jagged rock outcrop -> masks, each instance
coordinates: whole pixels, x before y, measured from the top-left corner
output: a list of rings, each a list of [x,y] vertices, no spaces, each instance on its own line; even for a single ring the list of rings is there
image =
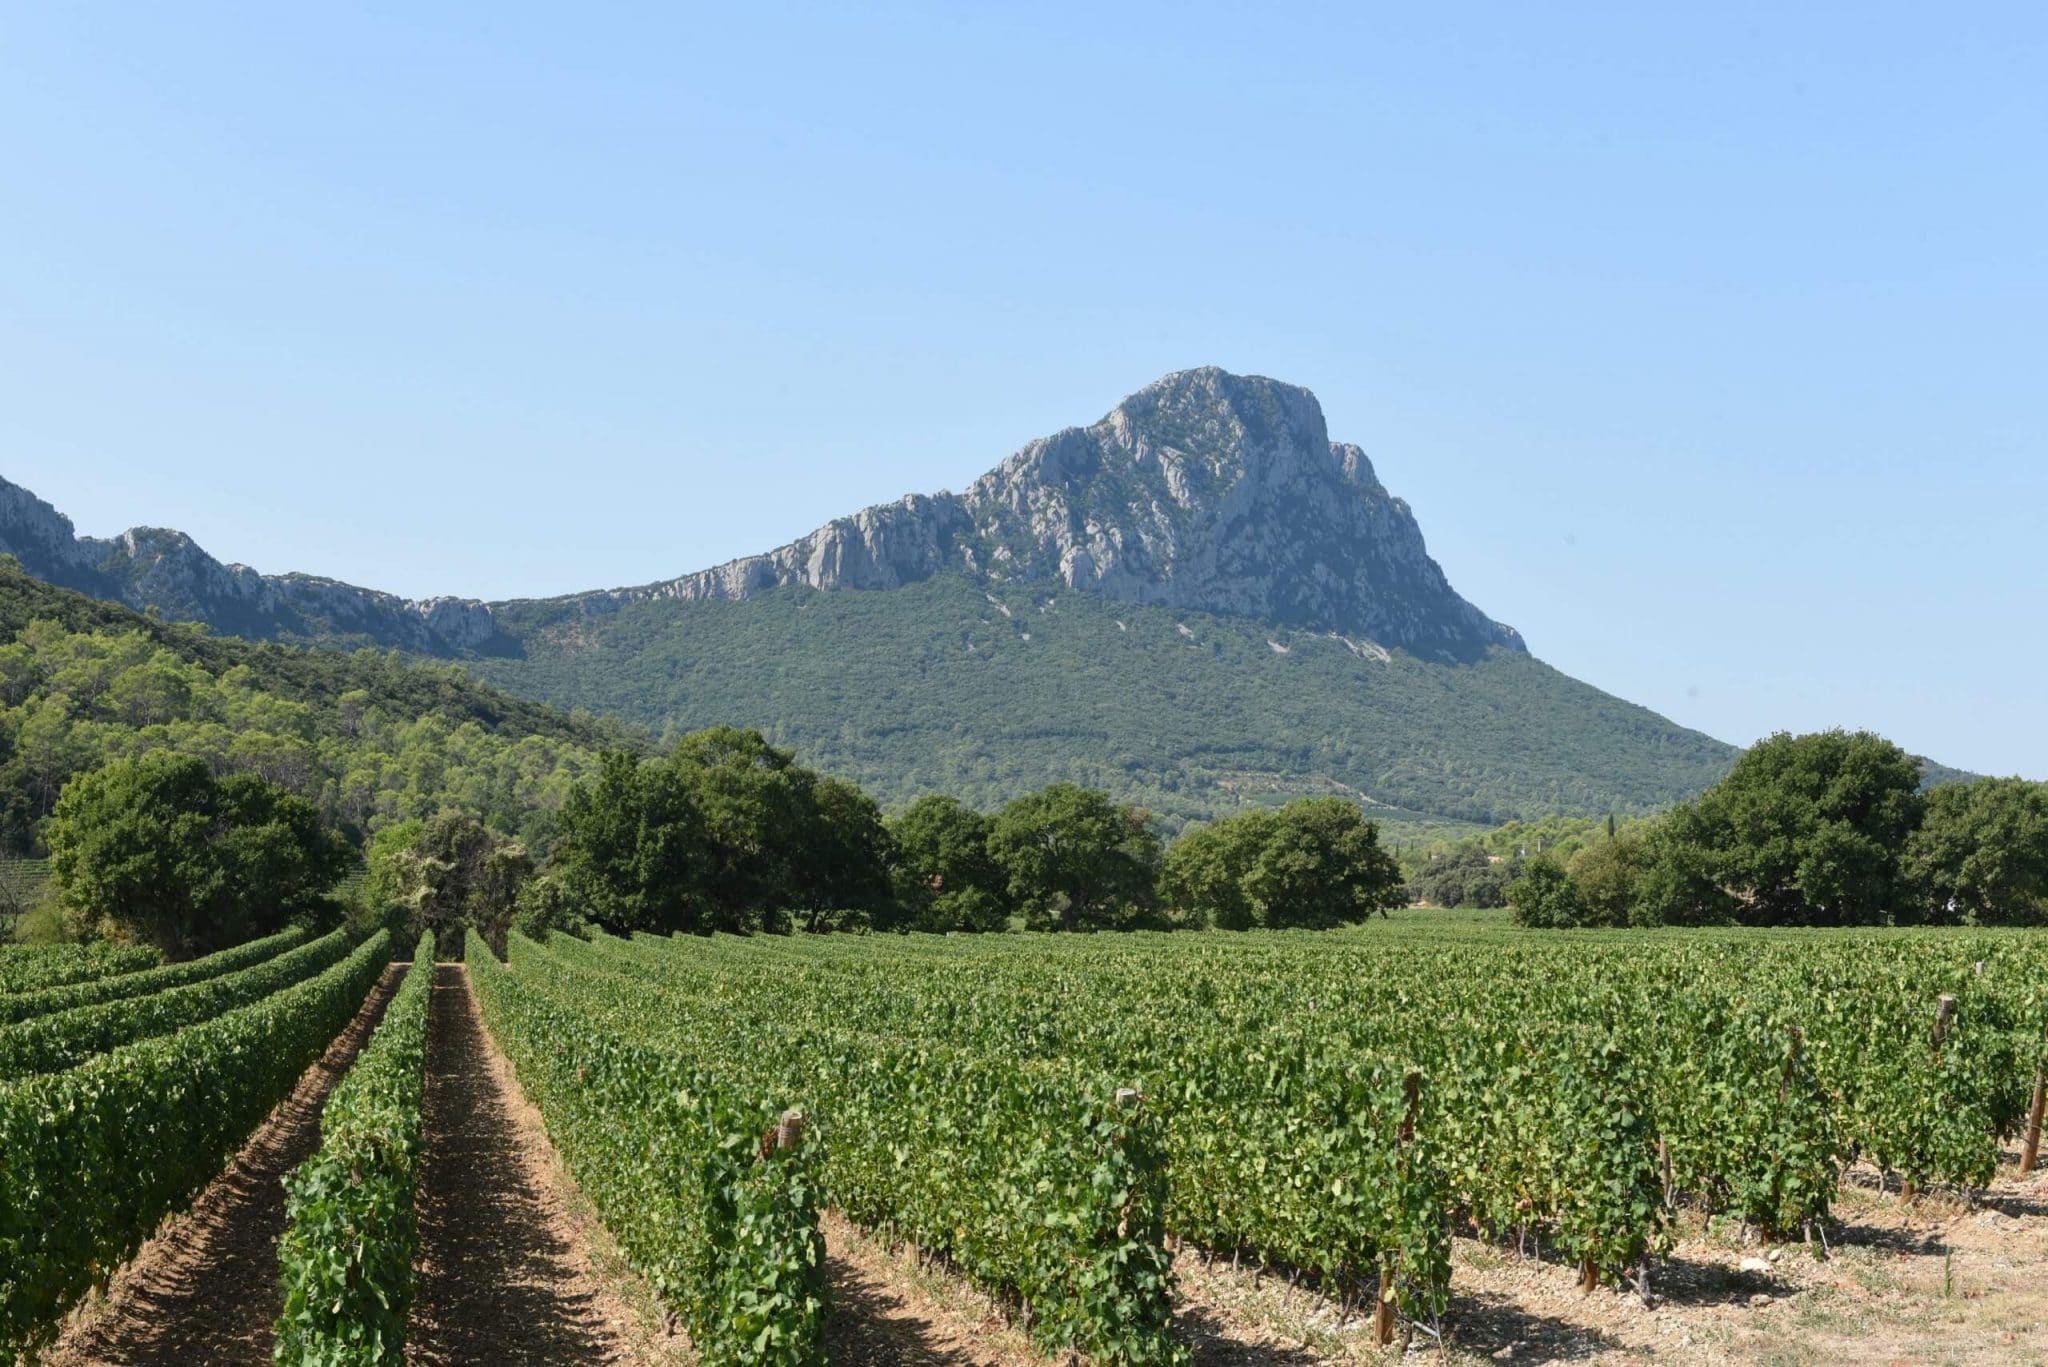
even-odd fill
[[[960,494],[915,495],[843,518],[777,550],[655,585],[576,596],[588,611],[654,598],[736,598],[787,583],[830,589],[890,589],[951,567],[1002,582],[1045,582],[1127,601],[1254,617],[1280,624],[1353,633],[1427,657],[1471,658],[1492,646],[1524,649],[1518,633],[1488,618],[1454,591],[1428,552],[1409,505],[1386,491],[1360,447],[1330,442],[1318,402],[1307,389],[1207,368],[1172,374],[1127,398],[1098,423],[1033,441]]]
[[[29,491],[0,478],[0,553],[12,554],[36,577],[140,609],[153,609],[169,620],[201,621],[222,632],[256,638],[314,642],[365,642],[423,653],[452,654],[488,649],[500,637],[488,606],[477,600],[435,598],[418,602],[324,578],[300,574],[264,575],[242,564],[222,564],[181,531],[140,526],[112,538],[78,537],[69,518]]]
[[[1205,368],[1172,374],[1128,397],[1099,422],[1031,442],[959,494],[913,495],[841,518],[777,550],[652,585],[574,595],[547,604],[564,612],[603,611],[646,600],[736,599],[779,586],[888,591],[950,569],[995,582],[1041,583],[1132,602],[1258,618],[1278,625],[1342,633],[1427,658],[1465,660],[1496,647],[1523,650],[1520,636],[1459,597],[1429,554],[1410,507],[1383,488],[1361,448],[1331,442],[1316,397],[1297,386]],[[507,643],[488,604],[437,597],[417,602],[315,576],[265,574],[217,561],[180,532],[141,527],[109,540],[76,537],[68,519],[29,492],[0,480],[0,547],[50,581],[238,634],[299,640],[345,637],[434,654],[485,652]]]
[[[821,588],[890,589],[928,577],[946,566],[954,555],[954,537],[971,526],[957,500],[950,495],[908,495],[895,503],[873,506],[829,523],[808,536],[766,554],[744,558],[658,584],[574,596],[592,607],[666,597],[686,601],[741,598],[760,590],[791,584]]]

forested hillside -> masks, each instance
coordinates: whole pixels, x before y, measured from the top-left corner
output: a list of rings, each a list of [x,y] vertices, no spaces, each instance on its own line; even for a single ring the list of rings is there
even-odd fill
[[[479,675],[535,696],[576,702],[676,732],[724,722],[758,727],[817,767],[854,779],[890,806],[924,792],[946,792],[986,808],[1050,780],[1081,782],[1153,808],[1172,825],[1290,796],[1330,793],[1365,799],[1378,819],[1495,823],[1523,815],[1646,811],[1708,786],[1728,770],[1734,749],[1576,681],[1522,652],[1497,647],[1466,664],[1432,663],[1330,633],[1270,627],[1255,620],[1110,601],[1093,594],[983,584],[945,573],[886,593],[780,588],[738,602],[650,600],[599,613],[561,602],[500,605],[499,622],[525,640],[525,658],[475,660]]]
[[[327,821],[358,840],[379,824],[455,806],[479,812],[507,831],[529,833],[544,825],[571,780],[588,770],[598,747],[636,740],[626,728],[568,715],[472,679],[460,665],[405,663],[393,653],[307,650],[213,636],[200,626],[172,625],[35,580],[11,562],[0,561],[0,812],[0,850],[28,854],[67,779],[114,758],[165,748],[204,757],[219,771],[256,773],[314,801]]]

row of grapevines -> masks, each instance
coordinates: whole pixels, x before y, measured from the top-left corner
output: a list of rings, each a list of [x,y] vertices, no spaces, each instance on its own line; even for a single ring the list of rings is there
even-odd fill
[[[73,1070],[0,1084],[0,1275],[0,1354],[25,1352],[47,1340],[64,1311],[138,1248],[165,1215],[179,1209],[219,1172],[240,1145],[355,1014],[389,960],[389,936],[381,931],[324,973],[226,1015],[95,1058]]]
[[[2025,940],[1793,938],[1744,942],[1741,978],[1726,974],[1731,945],[1703,938],[1634,943],[1370,945],[1355,937],[1123,937],[1029,947],[1028,955],[996,940],[692,941],[687,955],[702,973],[728,986],[741,1020],[778,999],[897,1038],[963,1035],[1005,1041],[1022,1056],[1112,1055],[1172,1079],[1214,1072],[1218,1050],[1279,1048],[1300,1030],[1338,1055],[1407,1059],[1427,1074],[1431,1133],[1447,1173],[1451,1211],[1488,1229],[1543,1228],[1598,1272],[1622,1272],[1660,1244],[1673,1199],[1734,1211],[1769,1232],[1795,1232],[1823,1215],[1851,1149],[1926,1179],[1979,1181],[2001,1132],[2017,1122],[2040,1049],[2041,952]],[[1278,1253],[1289,1241],[1280,1219],[1248,1214],[1243,1242]],[[1945,991],[1956,998],[1943,1051],[1927,1044],[1934,1002]],[[1231,1145],[1269,1142],[1218,1122]]]
[[[488,1029],[510,1060],[572,1174],[632,1261],[667,1304],[678,1309],[705,1367],[795,1367],[822,1362],[826,1293],[823,1243],[817,1226],[819,1147],[804,1136],[802,1121],[764,1102],[760,1093],[729,1092],[699,1057],[644,1045],[537,988],[524,964],[503,967],[471,931],[466,954],[474,990]]]
[[[1222,981],[1203,981],[1189,994],[1155,990],[1129,999],[1104,993],[1102,980],[1033,964],[992,985],[950,963],[928,979],[892,957],[846,970],[857,949],[818,971],[792,964],[779,947],[745,951],[774,956],[766,974],[752,978],[743,960],[715,966],[726,951],[715,943],[679,942],[664,954],[724,996],[716,1007],[740,1028],[773,1035],[788,1023],[762,1016],[763,1003],[786,1002],[834,1019],[868,1019],[891,1043],[965,1037],[1010,1060],[1076,1059],[1142,1076],[1164,1120],[1171,1195],[1168,1216],[1177,1235],[1216,1249],[1245,1249],[1312,1273],[1345,1294],[1378,1288],[1413,1319],[1440,1316],[1449,1294],[1448,1186],[1433,1089],[1399,1054],[1363,1048],[1327,1018],[1306,1026],[1296,1001]],[[1580,1144],[1567,1152],[1583,1157],[1552,1185],[1558,1196],[1585,1191],[1564,1221],[1574,1243],[1605,1268],[1634,1264],[1657,1231],[1654,1218],[1634,1225],[1642,1182],[1617,1188],[1594,1163],[1612,1150]],[[1613,1113],[1619,1065],[1602,1054],[1598,1070],[1547,1068],[1530,1074],[1529,1107],[1562,1124],[1593,1125]],[[1275,1004],[1269,1020],[1251,1019]]]
[[[140,946],[96,942],[83,945],[0,945],[0,996],[39,990],[148,968],[161,962],[156,950]]]
[[[1424,1079],[1394,1057],[1333,1048],[1330,1040],[1307,1030],[1251,1041],[1215,1032],[1209,1014],[1195,1013],[1157,1030],[1140,1010],[1098,1013],[1086,1031],[1060,1031],[1048,1003],[1079,983],[1009,994],[972,992],[938,1007],[942,994],[875,978],[854,986],[837,973],[822,977],[777,957],[774,991],[723,966],[720,942],[682,941],[657,952],[600,939],[595,948],[620,973],[713,994],[703,1012],[772,1038],[798,1023],[763,1013],[776,1002],[833,1019],[861,1020],[876,1031],[867,1048],[941,1048],[941,1040],[970,1040],[1004,1072],[1043,1067],[1057,1059],[1142,1081],[1171,1180],[1164,1218],[1179,1238],[1220,1250],[1247,1250],[1316,1275],[1333,1293],[1384,1296],[1412,1318],[1433,1319],[1446,1307],[1450,1271],[1443,1170],[1433,1145]],[[908,997],[934,1009],[921,1014]]]
[[[125,998],[144,995],[215,977],[267,960],[305,941],[308,932],[295,926],[279,933],[197,959],[8,996],[0,998],[0,1024]]]
[[[514,937],[512,963],[558,1000],[648,1043],[713,1062],[727,1085],[797,1098],[823,1133],[828,1198],[855,1222],[907,1239],[1020,1308],[1035,1340],[1048,1349],[1075,1348],[1102,1362],[1177,1363],[1186,1351],[1171,1338],[1171,1256],[1164,1245],[1165,1165],[1159,1117],[1138,1089],[1121,1086],[1105,1071],[1066,1060],[1016,1061],[977,1049],[972,1038],[897,1042],[833,1025],[792,996],[788,1013],[767,1021],[683,975],[664,982],[658,970],[636,975],[599,951],[559,937],[545,947]]]
[[[423,934],[404,981],[367,1046],[328,1098],[322,1118],[322,1148],[286,1178],[287,1228],[278,1245],[282,1312],[277,1322],[276,1362],[330,1367],[396,1367],[404,1361],[405,1325],[414,1287],[413,1259],[417,1246],[415,1196],[422,1141],[422,1107],[429,1020],[435,973],[433,936]]]
[[[65,1070],[95,1056],[147,1038],[163,1035],[257,1001],[323,970],[349,953],[354,940],[345,927],[319,939],[240,970],[139,997],[125,997],[0,1026],[0,1080]]]

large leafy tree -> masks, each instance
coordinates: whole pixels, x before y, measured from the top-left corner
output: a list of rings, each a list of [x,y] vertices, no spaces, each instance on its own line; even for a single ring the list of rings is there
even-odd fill
[[[1398,865],[1379,844],[1377,830],[1357,805],[1339,798],[1301,799],[1277,809],[1253,810],[1214,822],[1179,839],[1166,854],[1161,883],[1165,898],[1186,920],[1228,928],[1269,927],[1326,928],[1385,913],[1405,899]]]
[[[138,758],[119,760],[71,780],[57,803],[46,831],[54,882],[65,904],[89,921],[104,923],[177,957],[216,950],[280,928],[293,918],[317,911],[347,865],[347,847],[324,827],[311,804],[250,774],[217,780],[204,760],[154,751]]]
[[[1604,927],[1625,927],[1640,920],[1638,906],[1645,869],[1650,861],[1650,837],[1640,829],[1620,832],[1585,846],[1570,858],[1568,866],[1584,925]]]
[[[1034,927],[1069,930],[1108,927],[1133,921],[1152,909],[1160,860],[1160,843],[1144,810],[1116,805],[1104,792],[1062,782],[1009,802],[996,817],[988,842],[990,855],[1007,875],[1010,890]]]
[[[797,871],[794,905],[808,912],[812,929],[844,924],[849,916],[855,923],[864,924],[889,903],[892,893],[890,870],[891,837],[878,805],[854,783],[831,777],[819,777],[810,789],[810,830],[794,860]]]
[[[1000,930],[1006,927],[1012,908],[1007,874],[990,853],[989,840],[995,824],[990,817],[948,796],[930,795],[919,799],[891,822],[896,894],[911,927],[929,930]]]
[[[1275,826],[1245,876],[1245,886],[1265,925],[1322,928],[1362,920],[1377,912],[1383,915],[1403,900],[1399,866],[1379,844],[1377,829],[1356,804],[1337,797],[1291,802],[1278,811]]]
[[[1506,905],[1506,889],[1521,873],[1521,860],[1511,855],[1493,855],[1480,842],[1465,842],[1428,860],[1411,878],[1407,891],[1408,899],[1442,907],[1498,908]]]
[[[683,931],[701,929],[699,885],[707,860],[701,823],[689,791],[671,766],[644,761],[630,751],[604,751],[596,773],[571,788],[557,817],[554,871],[567,901],[591,921],[615,933]]]
[[[1906,871],[1920,894],[1919,905],[1928,920],[1940,923],[1968,920],[1983,924],[2036,924],[2048,919],[2048,784],[2007,778],[1946,785],[1927,794],[1924,820],[1907,845]]]
[[[1274,822],[1270,811],[1255,811],[1218,820],[1184,833],[1165,851],[1160,882],[1161,895],[1179,923],[1235,930],[1251,929],[1261,923],[1244,879]]]
[[[815,774],[796,764],[792,752],[773,747],[758,731],[724,726],[688,734],[679,740],[666,762],[682,784],[700,825],[703,859],[698,889],[712,928],[738,931],[785,928],[787,910],[798,901],[805,840],[815,826]]]
[[[1528,862],[1521,875],[1506,891],[1515,925],[1533,928],[1571,928],[1587,924],[1587,908],[1571,876],[1556,858],[1542,856]]]
[[[567,906],[612,931],[693,932],[787,929],[795,912],[820,927],[837,911],[871,915],[889,901],[888,834],[878,807],[853,784],[821,778],[752,730],[724,727],[684,735],[667,756],[646,761],[624,750],[603,753],[596,773],[573,786],[557,815],[552,872]]]
[[[1796,736],[1780,732],[1745,751],[1727,778],[1692,803],[1675,809],[1654,837],[1659,856],[1644,878],[1643,902],[1651,918],[1669,923],[1735,922],[1762,925],[1844,925],[1886,922],[1908,906],[1911,898],[1900,857],[1922,813],[1919,763],[1896,745],[1870,733],[1837,730]]]

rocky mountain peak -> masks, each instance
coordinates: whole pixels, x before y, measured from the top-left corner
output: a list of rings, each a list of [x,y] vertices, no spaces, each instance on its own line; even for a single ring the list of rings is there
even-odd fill
[[[1029,442],[959,494],[913,495],[842,517],[776,550],[656,584],[558,599],[563,609],[600,612],[645,599],[738,599],[783,585],[886,591],[950,571],[997,583],[1039,584],[1171,608],[1253,617],[1282,626],[1335,632],[1431,659],[1469,660],[1494,647],[1522,650],[1520,637],[1459,597],[1429,554],[1411,509],[1382,486],[1362,449],[1330,441],[1320,404],[1308,389],[1206,366],[1170,374],[1128,396],[1097,422]],[[215,560],[183,533],[142,527],[107,541],[75,536],[69,520],[29,492],[0,480],[0,545],[41,578],[240,634],[301,639],[348,637],[432,653],[486,652],[503,643],[488,604],[440,597],[417,603],[311,575],[266,575]]]
[[[1411,509],[1384,489],[1361,448],[1330,442],[1320,404],[1308,389],[1206,366],[1170,374],[1127,397],[1096,423],[1033,440],[957,495],[912,496],[841,518],[784,547],[656,585],[577,596],[566,604],[594,612],[649,598],[739,598],[780,585],[884,591],[952,569],[995,583],[1040,583],[1134,602],[1260,618],[1277,624],[1356,635],[1427,658],[1468,660],[1494,647],[1523,650],[1521,638],[1459,597],[1429,555]]]
[[[1431,558],[1408,505],[1388,495],[1359,447],[1331,444],[1320,405],[1310,391],[1261,376],[1240,376],[1212,367],[1173,373],[1128,397],[1096,424],[1032,442],[970,487],[961,499],[974,528],[960,549],[965,563],[998,579],[1046,579],[1125,600],[1253,617],[1290,626],[1358,633],[1427,657],[1470,658],[1492,646],[1522,649],[1519,635],[1487,618],[1456,594]]]

